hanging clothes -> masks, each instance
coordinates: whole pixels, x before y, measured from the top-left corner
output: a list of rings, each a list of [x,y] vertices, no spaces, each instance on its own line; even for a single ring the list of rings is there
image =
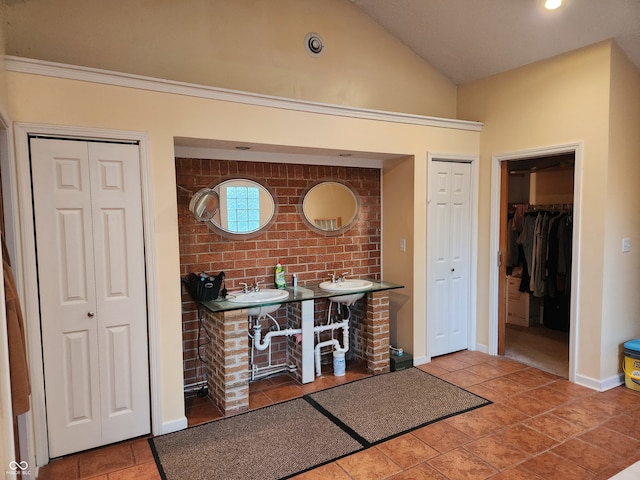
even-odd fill
[[[524,265],[522,279],[520,287],[520,291],[525,292],[530,292],[530,276],[532,271],[531,267],[533,263],[533,253],[536,217],[535,215],[526,215],[525,217],[522,231],[518,239],[518,243],[522,246],[524,253]]]
[[[535,297],[544,299],[543,323],[549,328],[566,331],[569,329],[569,320],[572,234],[572,216],[570,207],[564,206],[533,206],[525,213],[517,243],[524,255],[518,261],[522,271],[519,291],[531,293]],[[515,214],[510,220],[510,228],[515,225]],[[515,272],[515,265],[509,265]],[[511,254],[508,259],[513,262]]]
[[[512,267],[520,265],[521,261],[522,250],[518,240],[522,232],[524,225],[525,214],[528,207],[526,204],[514,204],[512,210],[509,214],[508,220],[507,237],[507,244],[506,267]]]

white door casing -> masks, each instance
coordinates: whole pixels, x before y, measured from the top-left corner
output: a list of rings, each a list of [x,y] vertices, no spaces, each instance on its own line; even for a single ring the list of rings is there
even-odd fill
[[[35,221],[46,399],[49,453],[53,457],[149,433],[150,428],[145,271],[140,184],[139,152],[137,145],[46,139],[31,139]]]
[[[580,265],[579,261],[581,254],[579,238],[582,230],[582,217],[581,208],[584,146],[582,141],[492,155],[491,174],[491,191],[490,264],[496,267],[490,269],[489,292],[489,341],[487,353],[497,356],[498,350],[498,303],[505,300],[499,297],[499,260],[500,228],[501,176],[501,164],[505,161],[513,161],[571,153],[575,154],[574,177],[573,226],[572,271],[571,284],[569,350],[569,381],[601,391],[617,386],[618,383],[606,384],[602,385],[591,378],[580,376],[576,373],[577,368],[579,322]]]
[[[469,348],[469,332],[471,301],[470,277],[471,267],[471,163],[444,161],[432,161],[430,172],[429,239],[430,247],[429,266],[431,270],[428,303],[428,343],[430,356],[437,356]]]

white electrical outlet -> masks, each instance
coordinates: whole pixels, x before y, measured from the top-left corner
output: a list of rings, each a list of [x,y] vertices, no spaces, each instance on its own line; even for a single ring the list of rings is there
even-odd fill
[[[400,239],[400,251],[402,252],[406,252],[406,239]]]

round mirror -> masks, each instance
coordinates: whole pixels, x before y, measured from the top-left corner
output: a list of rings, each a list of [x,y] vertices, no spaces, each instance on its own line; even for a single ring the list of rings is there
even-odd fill
[[[359,204],[358,196],[347,184],[336,181],[323,181],[310,188],[302,198],[302,218],[312,229],[324,234],[338,234],[342,233],[351,227],[357,219]]]
[[[243,178],[234,178],[225,180],[215,185],[200,190],[192,197],[189,208],[197,220],[206,222],[209,227],[218,233],[236,235],[246,235],[258,233],[275,221],[276,205],[274,198],[268,189],[258,182]]]
[[[189,205],[189,209],[194,216],[199,221],[207,221],[212,219],[217,213],[219,209],[219,196],[212,188],[203,188],[194,194]]]

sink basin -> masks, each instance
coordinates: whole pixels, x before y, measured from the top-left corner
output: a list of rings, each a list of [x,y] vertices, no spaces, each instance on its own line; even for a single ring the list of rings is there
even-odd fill
[[[345,279],[347,280],[339,281],[334,283],[329,281],[322,282],[319,286],[321,289],[332,292],[353,292],[366,290],[372,287],[373,283],[367,280],[355,279]]]
[[[234,303],[266,303],[283,299],[288,298],[289,292],[285,290],[275,289],[261,289],[260,291],[256,292],[241,293],[231,296],[227,300]]]
[[[285,290],[275,289],[262,289],[257,292],[240,293],[227,298],[228,301],[233,303],[254,304],[276,302],[288,298],[289,292]],[[248,308],[248,314],[251,315],[263,316],[274,312],[282,305],[279,304],[272,304],[256,307]]]
[[[322,282],[319,286],[320,289],[331,292],[359,292],[343,295],[329,297],[329,301],[343,304],[349,306],[354,304],[354,303],[365,295],[366,291],[372,287],[373,283],[367,280],[355,279],[347,279],[340,282],[332,282],[328,281]]]

